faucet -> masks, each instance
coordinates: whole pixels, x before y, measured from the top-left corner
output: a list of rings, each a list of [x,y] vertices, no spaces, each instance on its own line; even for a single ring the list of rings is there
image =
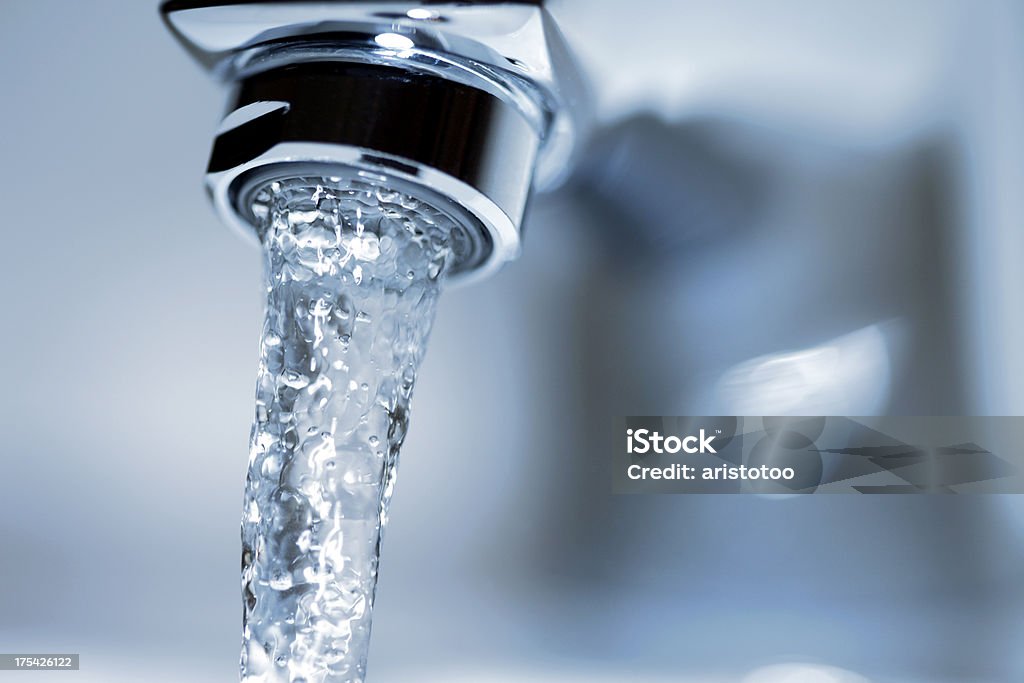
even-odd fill
[[[231,85],[233,94],[215,137],[205,178],[206,191],[223,222],[259,238],[261,211],[257,190],[271,182],[307,175],[352,175],[410,195],[447,215],[464,228],[469,240],[450,267],[450,280],[465,281],[486,276],[519,254],[524,210],[532,187],[553,188],[565,178],[585,127],[585,89],[564,41],[541,0],[512,0],[504,2],[425,2],[250,0],[166,0],[160,10],[169,29],[194,58],[216,78]]]
[[[582,87],[562,40],[541,2],[435,3],[168,0],[161,7],[167,26],[202,65],[233,88],[228,108],[215,136],[205,179],[210,197],[222,221],[258,238],[265,248],[267,295],[242,526],[243,638],[240,671],[242,681],[364,682],[380,548],[418,365],[426,345],[441,277],[464,281],[483,277],[518,255],[524,211],[533,186],[552,187],[564,177],[582,137]]]

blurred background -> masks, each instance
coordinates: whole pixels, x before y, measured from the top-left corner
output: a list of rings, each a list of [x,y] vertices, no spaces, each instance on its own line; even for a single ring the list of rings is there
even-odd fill
[[[746,683],[1013,683],[1024,678],[1024,501],[1014,496],[824,496],[778,500],[744,496],[611,496],[607,451],[612,416],[652,414],[1024,414],[1024,270],[1018,266],[1024,249],[1024,3],[983,0],[720,2],[565,0],[551,7],[593,86],[597,129],[579,170],[559,192],[532,200],[523,257],[494,278],[444,295],[419,383],[383,557],[370,666],[377,682],[742,681]],[[0,8],[0,191],[3,197],[4,383],[0,534],[0,650],[81,653],[82,671],[48,675],[58,681],[236,681],[240,625],[239,524],[261,316],[261,261],[256,251],[218,223],[200,185],[224,95],[180,50],[157,18],[157,2],[6,0]]]

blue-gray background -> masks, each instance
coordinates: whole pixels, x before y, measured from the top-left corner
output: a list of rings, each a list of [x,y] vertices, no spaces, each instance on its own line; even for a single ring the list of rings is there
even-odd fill
[[[599,133],[586,166],[561,193],[533,201],[523,258],[489,281],[445,295],[420,381],[383,561],[370,670],[375,681],[724,681],[820,683],[958,681],[1011,683],[1024,677],[1024,506],[1016,497],[825,497],[787,501],[744,497],[611,497],[606,447],[610,417],[633,414],[1024,414],[1023,290],[1024,10],[1020,2],[607,2],[566,0],[552,7],[595,88]],[[217,223],[199,185],[223,95],[166,35],[152,2],[6,0],[0,8],[0,177],[3,392],[0,491],[0,651],[81,651],[82,671],[50,675],[60,681],[229,681],[235,679],[240,618],[238,526],[261,313],[259,254]]]

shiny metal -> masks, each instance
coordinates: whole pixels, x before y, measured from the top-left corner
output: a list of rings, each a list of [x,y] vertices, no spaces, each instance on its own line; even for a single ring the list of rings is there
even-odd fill
[[[539,137],[517,109],[485,91],[424,73],[413,73],[389,66],[336,61],[304,61],[256,73],[240,82],[231,109],[234,119],[215,139],[206,177],[214,205],[226,220],[248,231],[254,223],[243,189],[247,180],[271,166],[279,176],[306,162],[328,162],[352,172],[369,174],[383,183],[404,187],[415,196],[437,195],[467,209],[481,246],[471,259],[453,265],[453,275],[484,274],[518,254],[518,231],[527,199]],[[343,169],[326,169],[326,175],[341,175]]]
[[[584,122],[583,89],[560,35],[540,2],[467,3],[222,1],[170,0],[161,7],[168,26],[198,61],[220,79],[237,85],[215,141],[206,180],[213,203],[224,221],[251,233],[255,223],[243,191],[254,176],[265,177],[268,168],[287,176],[287,164],[324,164],[409,188],[411,192],[460,206],[477,235],[478,252],[453,270],[459,279],[486,275],[518,254],[523,213],[532,186],[552,187],[562,180],[571,162]]]

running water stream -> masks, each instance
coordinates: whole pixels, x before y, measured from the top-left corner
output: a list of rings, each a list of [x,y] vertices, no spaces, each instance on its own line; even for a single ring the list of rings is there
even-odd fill
[[[406,433],[411,393],[430,329],[441,282],[464,233],[449,217],[412,197],[362,179],[310,177],[270,183],[255,194],[254,213],[260,219],[266,264],[267,296],[242,527],[244,616],[241,679],[246,683],[356,683],[364,680],[382,531],[386,525],[399,451]]]

